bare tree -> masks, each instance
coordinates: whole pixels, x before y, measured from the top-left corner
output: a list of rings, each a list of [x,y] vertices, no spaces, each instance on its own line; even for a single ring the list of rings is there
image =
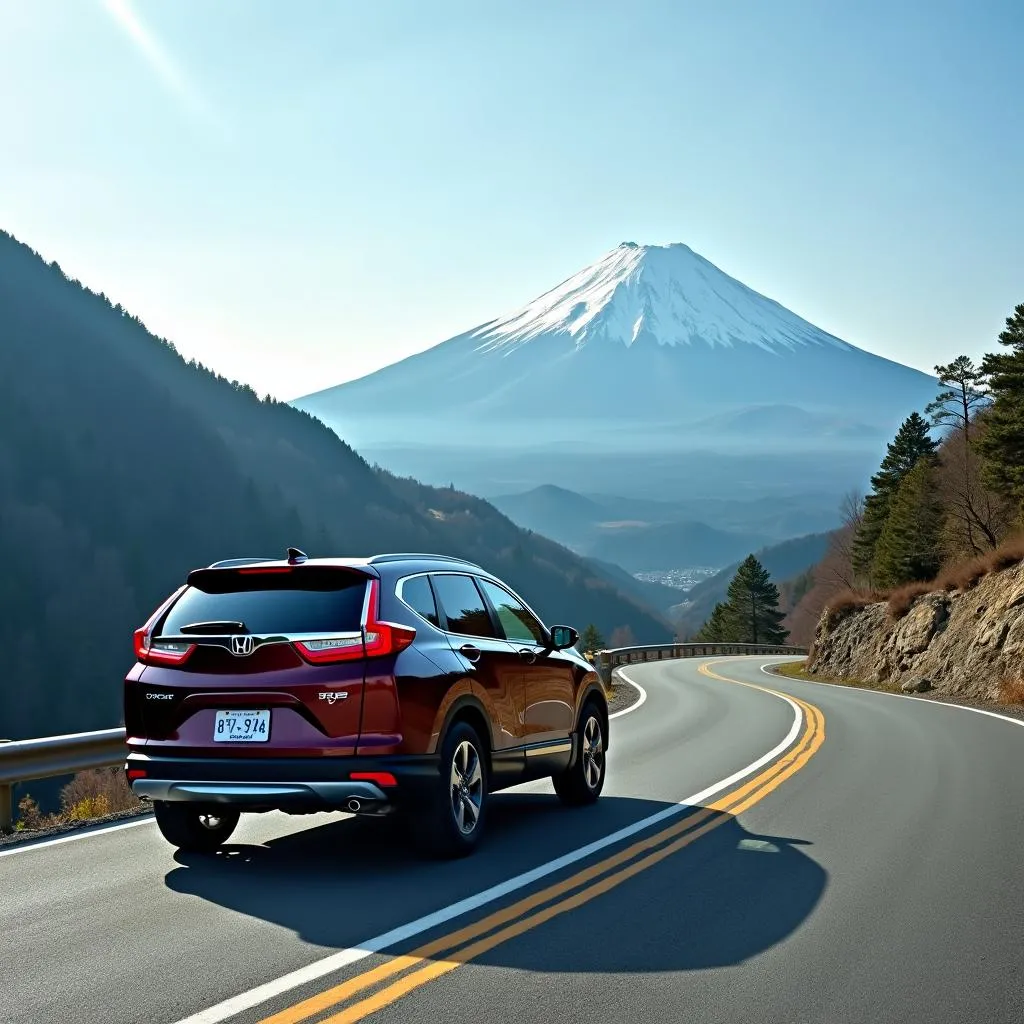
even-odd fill
[[[950,485],[949,508],[960,548],[973,556],[996,545],[988,516],[977,506],[985,504],[985,498],[977,492],[981,484],[973,449],[976,415],[989,401],[982,372],[968,356],[962,355],[949,364],[934,366],[942,389],[926,409],[934,425],[949,428],[950,432],[944,440],[942,457],[950,471],[944,475]]]
[[[958,427],[946,439],[940,451],[940,469],[938,480],[941,498],[946,511],[945,547],[949,557],[974,556],[995,548],[1013,524],[1013,511],[1009,503],[991,490],[983,479],[981,461],[973,452],[973,443],[964,444],[966,429]],[[972,434],[979,436],[984,429],[984,415],[970,425]]]
[[[864,511],[864,496],[859,490],[851,490],[844,495],[840,504],[842,526],[832,534],[826,554],[815,570],[816,583],[838,589],[842,587],[854,588],[857,582],[857,575],[854,568],[854,542],[863,519]]]

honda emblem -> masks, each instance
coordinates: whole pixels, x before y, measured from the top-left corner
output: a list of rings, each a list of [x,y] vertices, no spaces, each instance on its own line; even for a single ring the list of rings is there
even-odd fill
[[[252,654],[256,645],[254,636],[249,635],[239,635],[231,637],[231,653],[236,656],[247,656]]]

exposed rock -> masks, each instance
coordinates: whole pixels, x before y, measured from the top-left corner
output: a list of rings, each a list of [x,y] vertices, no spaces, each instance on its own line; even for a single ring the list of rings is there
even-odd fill
[[[818,623],[810,668],[821,674],[897,684],[903,692],[925,692],[934,689],[937,694],[995,700],[1002,679],[1019,677],[1024,670],[1024,563],[984,577],[969,592],[933,592],[917,598],[906,615],[894,620],[885,601],[846,612],[831,625],[827,612]]]
[[[921,693],[929,691],[933,688],[930,681],[926,678],[920,678],[912,676],[902,683],[900,688],[903,693]]]

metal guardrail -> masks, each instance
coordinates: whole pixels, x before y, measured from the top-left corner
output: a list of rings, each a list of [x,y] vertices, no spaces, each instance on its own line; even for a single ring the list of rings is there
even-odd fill
[[[124,762],[126,754],[125,733],[123,727],[82,733],[16,741],[0,741],[0,831],[10,831],[13,821],[13,787],[18,783],[68,774],[95,768],[107,767]]]
[[[635,646],[600,651],[595,653],[594,664],[605,685],[610,685],[613,669],[626,665],[654,661],[697,657],[739,655],[784,655],[807,656],[808,648],[786,645],[772,645],[741,643],[732,644],[712,643],[676,643],[665,645]]]
[[[126,756],[125,729],[117,728],[91,732],[17,741],[0,741],[0,831],[9,831],[13,823],[13,790],[14,784],[120,764]],[[747,644],[680,643],[667,645],[627,647],[596,652],[594,665],[606,685],[610,684],[613,670],[624,665],[653,661],[693,657],[732,655],[807,655],[807,648],[791,646]]]

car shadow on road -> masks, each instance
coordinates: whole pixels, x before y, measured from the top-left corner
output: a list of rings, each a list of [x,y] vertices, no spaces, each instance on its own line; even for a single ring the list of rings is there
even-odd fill
[[[165,878],[168,888],[288,929],[310,942],[329,949],[350,947],[476,893],[673,805],[645,799],[604,797],[596,806],[567,812],[554,797],[543,794],[500,794],[491,801],[487,841],[470,859],[442,862],[422,860],[413,852],[399,821],[343,819],[274,838],[263,845],[229,844],[214,854],[175,853],[177,865]],[[745,829],[735,816],[723,814],[712,829],[610,891],[542,926],[541,930],[569,928],[576,937],[564,943],[515,940],[477,957],[476,962],[543,971],[656,971],[705,968],[738,964],[790,936],[812,912],[827,884],[827,873],[801,847],[809,844],[799,838],[759,835]],[[681,823],[684,816],[676,816],[433,932],[419,935],[397,953],[459,927],[580,870],[634,842]],[[581,957],[578,934],[595,936]],[[580,931],[583,914],[589,923]]]

